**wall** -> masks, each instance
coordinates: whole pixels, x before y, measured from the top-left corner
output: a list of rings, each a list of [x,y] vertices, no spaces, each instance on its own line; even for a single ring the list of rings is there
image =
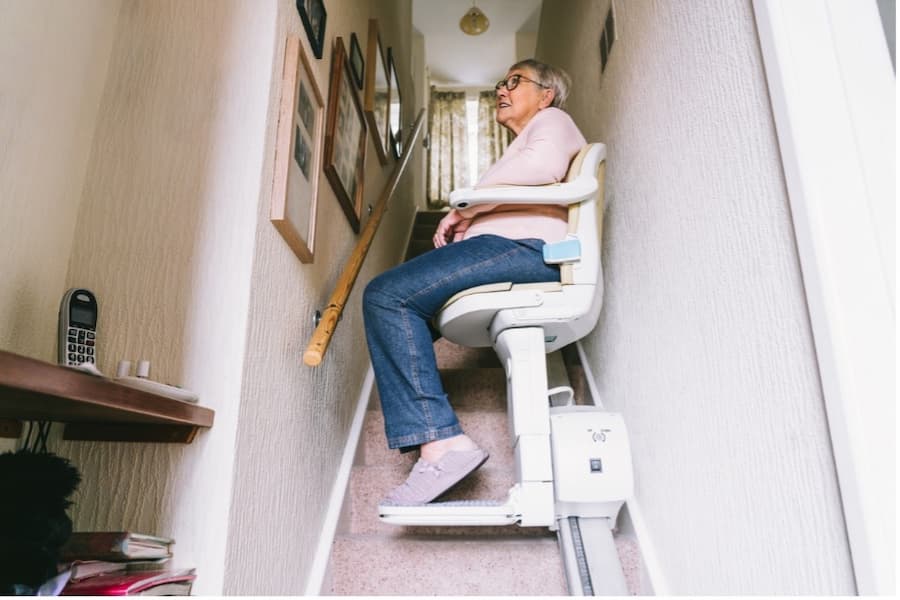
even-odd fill
[[[604,254],[606,297],[600,324],[584,344],[606,406],[624,413],[633,445],[636,491],[671,594],[853,594],[855,590],[798,258],[754,21],[750,3],[707,0],[684,3],[632,0],[616,3],[617,37],[606,72],[600,79],[598,42],[609,1],[573,0],[568,11],[553,11],[544,3],[537,52],[539,58],[566,68],[576,82],[568,108],[588,139],[606,142],[609,153]]]
[[[224,577],[236,429],[244,367],[251,271],[274,47],[275,6],[249,0],[186,2],[129,0],[123,5],[93,145],[77,226],[82,233],[73,246],[67,282],[93,288],[101,302],[101,371],[112,373],[119,358],[149,359],[153,379],[179,384],[197,392],[203,404],[217,411],[215,426],[190,445],[58,443],[58,452],[71,458],[81,469],[85,480],[71,513],[77,529],[132,529],[174,536],[178,564],[195,565],[200,576],[196,589],[201,594],[220,593]]]
[[[0,238],[4,241],[0,255],[0,271],[5,282],[0,287],[0,348],[47,361],[55,361],[58,305],[66,287],[66,274],[92,137],[97,123],[99,104],[111,51],[120,2],[107,0],[86,0],[77,4],[63,0],[5,0],[0,7],[0,195],[3,217],[0,221]]]
[[[376,239],[324,365],[314,370],[300,365],[315,308],[321,308],[356,240],[325,178],[321,177],[315,263],[302,266],[269,223],[275,131],[286,33],[304,34],[292,0],[127,0],[92,3],[19,4],[1,9],[3,71],[20,58],[25,66],[13,72],[20,88],[12,106],[0,106],[0,124],[29,124],[28,138],[17,132],[0,157],[4,205],[15,217],[12,244],[5,244],[0,262],[19,278],[0,295],[0,347],[53,361],[58,300],[67,285],[93,288],[101,302],[101,371],[112,373],[119,358],[151,360],[151,378],[189,387],[216,413],[215,426],[188,445],[65,442],[54,436],[50,449],[73,460],[85,478],[71,510],[76,529],[130,529],[174,536],[177,564],[197,566],[199,577],[194,593],[301,593],[366,367],[359,302],[362,286],[376,273],[397,262],[403,250],[412,217],[411,176],[404,177],[399,196]],[[383,36],[404,56],[409,56],[410,2],[358,0],[328,4],[327,49],[334,36],[356,31],[364,44],[368,13],[384,16]],[[391,165],[382,170],[369,145],[365,185],[367,202],[374,203]],[[313,63],[319,87],[327,95],[330,52]],[[44,100],[61,80],[65,111],[54,115]],[[404,98],[413,98],[411,77],[401,71]],[[403,110],[408,124],[415,107],[410,102]],[[22,329],[32,321],[48,323],[42,328]],[[60,43],[47,43],[48,32],[60,36]],[[36,253],[56,243],[50,256]]]
[[[368,363],[362,326],[360,297],[367,280],[398,261],[405,246],[413,210],[410,175],[406,176],[384,220],[351,296],[323,364],[313,369],[301,365],[301,357],[313,330],[314,310],[323,310],[342,267],[357,241],[325,178],[319,188],[318,231],[313,265],[301,265],[267,221],[270,188],[260,189],[245,373],[236,447],[236,466],[225,594],[302,594],[319,536]],[[393,47],[403,93],[405,123],[412,123],[414,93],[408,64],[399,58],[410,56],[411,4],[406,2],[329,2],[325,46],[329,50],[335,37],[341,36],[348,49],[351,31],[356,33],[365,49],[369,14],[378,19],[383,48]],[[366,161],[365,204],[374,206],[394,162],[382,168],[370,138]],[[292,0],[278,2],[276,56],[282,56],[286,33],[299,33],[306,44]],[[330,49],[321,60],[313,61],[319,88],[327,95],[330,64]],[[280,87],[276,81],[270,99],[269,115],[275,114]],[[265,174],[272,171],[272,144],[267,144]],[[274,140],[271,119],[267,139]]]

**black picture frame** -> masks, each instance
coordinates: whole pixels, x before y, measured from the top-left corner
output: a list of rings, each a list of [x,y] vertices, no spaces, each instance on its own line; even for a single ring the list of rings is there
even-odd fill
[[[358,89],[363,90],[365,67],[365,63],[356,32],[351,33],[350,55],[349,58],[352,75]]]
[[[296,0],[296,7],[299,14],[311,48],[316,59],[322,59],[327,17],[327,13],[324,6],[324,0]]]
[[[393,48],[392,47],[387,50],[388,73],[390,93],[389,104],[389,116],[388,133],[390,141],[389,145],[395,159],[399,159],[402,154],[402,96],[399,83],[399,77],[395,65]]]

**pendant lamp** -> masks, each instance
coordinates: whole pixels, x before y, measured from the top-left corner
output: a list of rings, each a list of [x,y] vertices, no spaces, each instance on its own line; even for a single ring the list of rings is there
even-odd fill
[[[465,33],[469,35],[479,35],[483,33],[488,29],[490,22],[483,12],[476,6],[474,1],[471,9],[466,12],[460,21],[460,29]]]

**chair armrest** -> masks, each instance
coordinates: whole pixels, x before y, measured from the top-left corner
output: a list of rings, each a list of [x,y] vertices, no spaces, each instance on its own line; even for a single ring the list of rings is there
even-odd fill
[[[463,188],[452,191],[449,200],[452,208],[465,208],[482,204],[500,204],[504,203],[525,204],[552,204],[565,205],[579,203],[595,196],[598,190],[598,181],[592,177],[580,177],[570,182],[536,186],[496,186],[481,188]]]

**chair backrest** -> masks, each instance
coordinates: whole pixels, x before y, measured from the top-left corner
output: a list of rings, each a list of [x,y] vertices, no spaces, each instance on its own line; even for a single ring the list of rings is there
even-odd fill
[[[561,265],[561,281],[563,285],[574,284],[595,284],[602,281],[602,271],[600,257],[602,245],[602,234],[604,207],[604,186],[606,147],[601,143],[587,144],[576,156],[571,163],[565,181],[570,182],[579,179],[597,178],[597,193],[595,198],[569,206],[568,225],[570,234],[576,235],[581,244],[582,256],[580,261]]]

